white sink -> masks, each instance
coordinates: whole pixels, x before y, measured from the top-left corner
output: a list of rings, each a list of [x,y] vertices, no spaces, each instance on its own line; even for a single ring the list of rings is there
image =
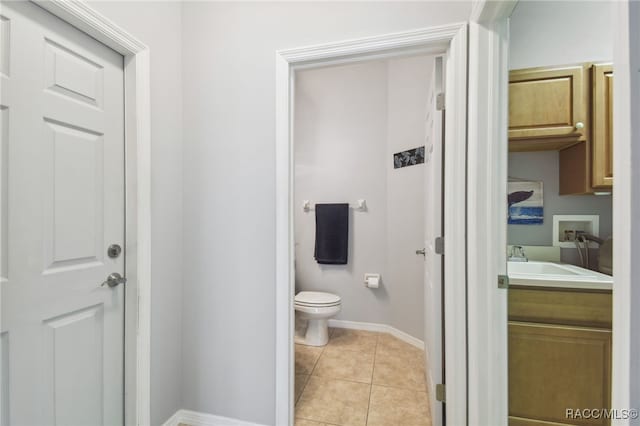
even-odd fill
[[[613,278],[608,275],[571,265],[548,262],[543,262],[531,261],[529,262],[508,262],[508,274],[510,284],[519,285],[551,287],[572,288],[599,289],[612,290]]]

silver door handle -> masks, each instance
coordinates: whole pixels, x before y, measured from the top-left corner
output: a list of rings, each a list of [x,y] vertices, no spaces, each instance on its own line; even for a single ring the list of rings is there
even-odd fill
[[[115,272],[109,275],[106,280],[101,285],[101,287],[106,285],[111,288],[115,287],[120,284],[125,284],[127,280],[126,278],[121,276],[119,273]]]
[[[423,249],[419,249],[415,251],[416,255],[421,255],[426,256],[426,252],[424,248]]]

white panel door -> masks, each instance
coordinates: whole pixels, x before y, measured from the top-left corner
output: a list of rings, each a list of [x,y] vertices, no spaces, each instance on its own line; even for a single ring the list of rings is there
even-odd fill
[[[437,108],[437,95],[443,92],[443,59],[439,57],[435,59],[435,67],[428,94],[428,104],[426,122],[425,165],[426,192],[425,201],[425,343],[426,368],[429,373],[429,395],[431,402],[432,417],[434,426],[439,426],[443,424],[443,408],[441,403],[435,400],[435,384],[444,383],[443,294],[444,275],[443,270],[443,256],[437,253],[435,244],[436,238],[443,236],[443,217],[444,203],[443,198],[444,120],[444,113]]]
[[[112,272],[124,275],[124,252],[114,258],[108,257],[107,248],[114,243],[124,248],[124,81],[122,56],[30,2],[2,2],[0,12],[0,109],[2,216],[0,231],[2,254],[1,315],[2,425],[123,425],[124,317],[124,285],[100,286]]]

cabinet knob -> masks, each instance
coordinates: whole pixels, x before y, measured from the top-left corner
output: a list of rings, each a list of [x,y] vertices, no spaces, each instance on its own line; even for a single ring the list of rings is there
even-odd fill
[[[578,122],[575,124],[575,128],[578,130],[580,130],[584,128],[584,123],[582,122]]]

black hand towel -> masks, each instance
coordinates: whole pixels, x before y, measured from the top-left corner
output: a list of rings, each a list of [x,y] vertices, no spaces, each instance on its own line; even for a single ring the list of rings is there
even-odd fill
[[[347,264],[348,246],[348,240],[349,204],[316,204],[315,208],[316,222],[315,259],[320,264],[337,264],[335,265]]]

